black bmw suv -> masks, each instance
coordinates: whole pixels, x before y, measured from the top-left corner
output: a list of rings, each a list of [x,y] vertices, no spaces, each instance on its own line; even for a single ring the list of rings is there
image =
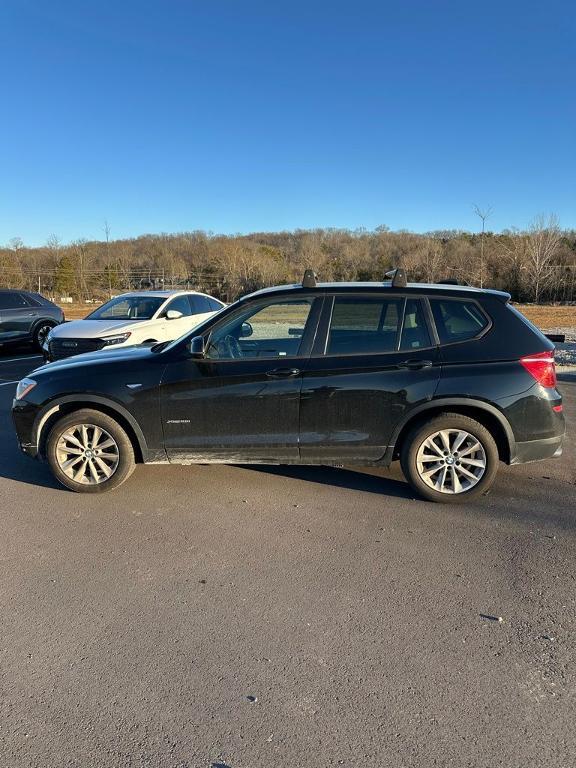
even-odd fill
[[[64,320],[64,315],[61,309],[43,296],[37,293],[19,290],[0,289],[0,347],[7,343],[32,342],[40,351],[49,331]]]
[[[21,449],[30,456],[47,459],[56,478],[70,490],[96,493],[117,487],[133,472],[135,462],[164,463],[362,464],[386,466],[398,458],[408,481],[421,496],[433,501],[458,502],[486,493],[493,482],[500,461],[513,464],[559,456],[565,429],[561,396],[557,389],[552,343],[510,305],[508,293],[451,285],[408,284],[401,270],[396,271],[391,282],[318,284],[308,271],[302,284],[265,289],[238,300],[179,340],[154,346],[104,350],[45,365],[19,383],[12,412]]]

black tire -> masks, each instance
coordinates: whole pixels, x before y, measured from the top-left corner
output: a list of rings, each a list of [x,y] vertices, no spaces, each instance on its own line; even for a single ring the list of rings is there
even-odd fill
[[[133,445],[125,430],[113,418],[99,411],[90,409],[82,409],[68,414],[55,423],[49,433],[46,445],[46,454],[48,462],[56,479],[68,489],[81,493],[102,493],[118,487],[131,475],[135,467],[135,457]],[[82,464],[85,468],[79,480],[69,476],[62,466],[68,450],[80,451],[73,442],[60,442],[66,433],[79,437],[81,433],[81,426],[86,424],[88,440],[98,434],[91,427],[96,427],[109,437],[115,445],[106,447],[107,439],[94,443],[92,451],[92,443],[87,443],[91,452],[90,457],[80,456],[73,468],[68,468],[71,472],[81,471]],[[112,473],[107,478],[101,467]],[[95,480],[92,473],[101,476],[101,480]],[[102,452],[98,450],[98,444],[103,446]],[[77,426],[80,430],[78,433],[72,429]],[[63,450],[62,445],[68,446]],[[75,458],[72,454],[70,461]]]
[[[42,343],[47,335],[51,329],[55,327],[56,323],[48,320],[44,320],[37,324],[33,331],[32,338],[34,346],[38,351],[43,351]]]
[[[431,501],[445,503],[465,503],[488,492],[494,481],[498,469],[499,459],[498,448],[492,435],[486,427],[472,418],[454,413],[443,413],[423,423],[416,425],[406,436],[401,447],[401,465],[404,475],[411,486],[420,496]],[[431,467],[430,472],[435,472],[429,480],[442,482],[442,472],[449,477],[445,490],[434,490],[422,477],[418,467],[418,454],[425,441],[441,431],[461,431],[478,441],[482,449],[467,455],[474,460],[486,464],[482,475],[467,489],[455,492],[454,489],[461,480],[455,481],[451,478],[463,470],[481,473],[481,467],[460,466],[459,457],[464,465],[468,459],[455,456],[450,452],[438,457],[437,464],[427,456],[435,455],[434,450],[423,455],[422,466]],[[463,483],[472,483],[465,475]],[[434,442],[441,444],[441,440],[437,437]],[[470,440],[466,445],[470,446],[474,442]],[[435,469],[436,465],[441,465],[439,469]]]

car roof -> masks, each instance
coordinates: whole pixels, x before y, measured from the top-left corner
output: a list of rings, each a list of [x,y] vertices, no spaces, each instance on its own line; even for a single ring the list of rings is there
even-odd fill
[[[170,297],[181,295],[195,295],[208,296],[208,294],[192,290],[150,290],[144,289],[140,291],[132,291],[120,294],[114,297],[115,298],[133,296],[149,296],[166,299]]]
[[[252,298],[262,295],[296,293],[304,293],[308,294],[318,292],[330,293],[337,292],[363,292],[367,293],[374,292],[391,292],[403,295],[409,293],[419,294],[426,293],[436,293],[440,295],[473,298],[477,298],[483,295],[490,295],[505,301],[510,300],[510,293],[493,289],[478,288],[472,286],[443,283],[409,283],[404,287],[392,287],[391,281],[379,282],[335,282],[317,283],[315,287],[305,288],[299,283],[265,288],[241,298],[245,299]]]

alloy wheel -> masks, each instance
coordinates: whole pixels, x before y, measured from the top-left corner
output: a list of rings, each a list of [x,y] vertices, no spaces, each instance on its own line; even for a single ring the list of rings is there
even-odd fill
[[[91,424],[77,424],[66,429],[58,440],[56,447],[56,459],[61,470],[66,476],[75,482],[86,485],[95,485],[105,482],[111,478],[118,466],[120,458],[120,454],[118,445],[112,436],[104,428]]]
[[[36,335],[38,343],[42,348],[50,331],[52,329],[52,325],[43,325],[39,327]]]
[[[482,444],[475,436],[464,430],[456,429],[444,429],[436,432],[428,436],[419,447],[416,458],[416,465],[419,476],[424,483],[435,491],[446,494],[459,494],[470,490],[481,480],[486,471],[487,463],[486,452]]]

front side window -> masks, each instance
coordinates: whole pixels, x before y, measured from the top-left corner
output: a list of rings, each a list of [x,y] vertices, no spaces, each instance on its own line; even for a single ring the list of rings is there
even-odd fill
[[[312,304],[313,298],[304,300],[277,302],[263,306],[252,307],[236,314],[214,330],[210,336],[206,357],[212,359],[263,358],[277,358],[297,356]]]
[[[458,300],[442,299],[431,299],[430,303],[439,338],[441,344],[445,344],[474,338],[478,336],[485,330],[489,323],[486,317],[475,302]]]
[[[335,296],[327,347],[327,355],[373,354],[396,351],[397,343],[403,304],[402,298],[366,298]]]
[[[175,298],[167,305],[166,310],[161,314],[165,315],[169,310],[179,311],[183,316],[187,316],[191,315],[191,310],[187,295],[183,295]]]
[[[149,296],[134,296],[124,297],[120,296],[106,303],[92,313],[87,316],[86,319],[95,320],[150,320],[158,310],[165,300],[164,298]]]

